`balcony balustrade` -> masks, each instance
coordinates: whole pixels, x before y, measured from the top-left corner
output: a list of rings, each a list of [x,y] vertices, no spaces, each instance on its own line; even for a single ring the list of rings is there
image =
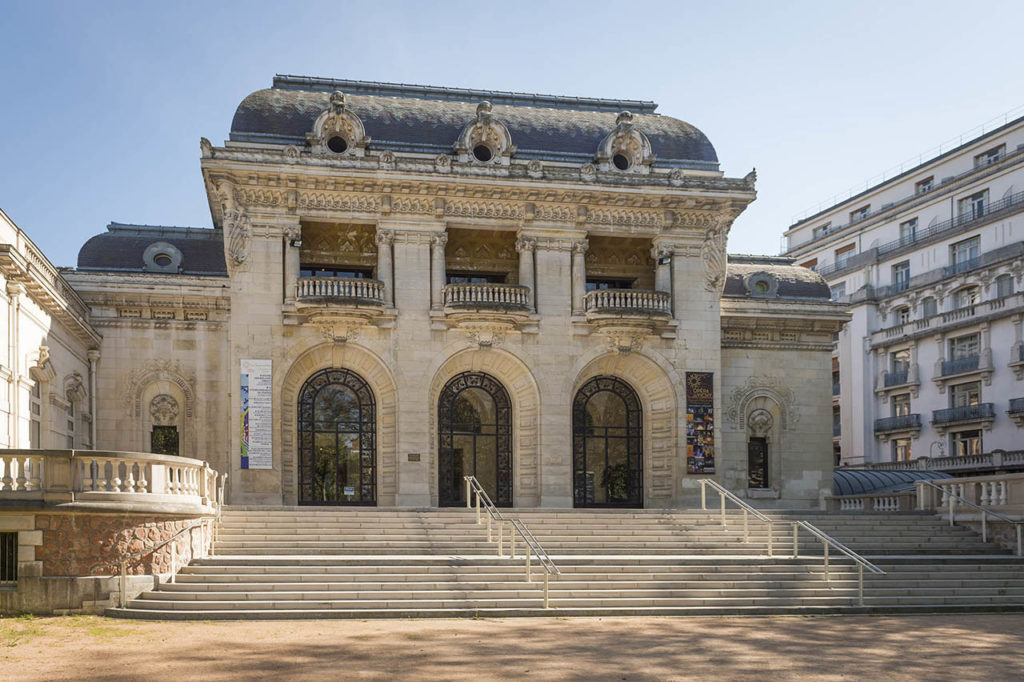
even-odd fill
[[[590,291],[584,296],[584,309],[586,313],[629,315],[633,314],[647,316],[655,315],[662,316],[671,316],[670,301],[670,293],[658,291],[629,289],[605,289]]]
[[[529,288],[524,286],[495,283],[471,284],[460,283],[446,285],[443,291],[443,302],[445,308],[459,309],[485,309],[519,311],[528,311],[530,307]]]
[[[296,299],[300,302],[355,304],[384,306],[384,287],[383,282],[373,279],[321,277],[305,277],[298,279],[296,287]]]
[[[1008,412],[1013,413],[1024,413],[1024,396],[1019,398],[1014,398],[1009,401],[1009,408]]]
[[[981,403],[981,404],[961,406],[937,410],[933,411],[932,423],[936,425],[946,425],[961,422],[986,421],[994,420],[995,416],[994,403]]]
[[[920,414],[908,414],[904,415],[875,419],[874,428],[875,433],[921,430],[921,421]]]

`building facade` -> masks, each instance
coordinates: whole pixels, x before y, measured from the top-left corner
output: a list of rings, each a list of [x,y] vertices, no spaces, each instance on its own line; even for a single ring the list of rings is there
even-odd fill
[[[896,462],[919,458],[977,454],[990,451],[1019,449],[1024,435],[1024,346],[1022,342],[1024,253],[1024,117],[995,129],[789,227],[785,254],[827,278],[835,299],[849,304],[853,320],[838,334],[833,369],[834,437],[838,463],[849,464]]]
[[[688,123],[655,113],[656,104],[281,76],[240,103],[224,145],[201,141],[201,166],[214,229],[113,225],[86,243],[66,280],[89,308],[89,328],[102,337],[85,345],[101,359],[95,365],[96,442],[103,448],[195,457],[228,474],[230,503],[431,506],[464,505],[463,476],[474,474],[499,506],[673,507],[695,503],[701,478],[712,477],[742,495],[785,506],[814,506],[831,488],[828,376],[832,336],[847,318],[821,277],[784,258],[726,256],[729,225],[755,197],[754,176],[725,178],[710,140]]]

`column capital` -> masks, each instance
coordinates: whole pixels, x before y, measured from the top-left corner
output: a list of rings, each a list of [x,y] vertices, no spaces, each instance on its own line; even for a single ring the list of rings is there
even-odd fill
[[[515,244],[516,251],[521,253],[534,251],[537,247],[537,240],[535,237],[527,236],[520,234],[517,238]]]
[[[87,351],[87,357],[91,362],[95,362],[99,360],[101,356],[100,350],[96,349],[91,349]]]
[[[442,232],[431,235],[431,246],[443,247],[447,244],[448,238],[447,232]]]
[[[577,240],[573,242],[571,247],[574,254],[585,254],[589,247],[589,242],[586,238],[582,238]]]
[[[375,236],[375,243],[378,245],[390,245],[394,242],[395,234],[394,230],[378,227]]]

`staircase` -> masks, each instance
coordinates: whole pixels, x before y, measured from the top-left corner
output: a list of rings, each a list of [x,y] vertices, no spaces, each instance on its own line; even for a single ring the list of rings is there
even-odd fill
[[[399,617],[806,614],[967,610],[1024,610],[1024,561],[980,540],[970,529],[949,526],[930,515],[773,513],[772,558],[768,558],[767,525],[750,517],[746,544],[741,512],[729,511],[724,529],[718,512],[691,510],[516,510],[563,573],[550,583],[550,607],[543,608],[543,570],[533,561],[532,582],[527,582],[522,543],[516,559],[501,557],[471,510],[349,509],[226,507],[214,557],[197,560],[178,574],[175,582],[144,593],[123,608],[110,608],[107,615],[156,619],[263,619]],[[831,556],[829,581],[825,580],[821,544],[803,532],[794,558],[791,519],[806,519],[886,570],[887,576],[865,575],[865,606],[858,606],[856,566],[844,556]]]

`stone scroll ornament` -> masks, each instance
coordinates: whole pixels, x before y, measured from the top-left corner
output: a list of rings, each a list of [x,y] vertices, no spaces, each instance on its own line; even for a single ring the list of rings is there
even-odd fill
[[[713,372],[686,372],[686,393],[687,403],[686,420],[687,474],[715,474],[715,455],[713,391]]]
[[[216,194],[221,204],[223,218],[222,223],[224,232],[226,236],[226,246],[227,264],[233,269],[241,268],[247,261],[252,232],[251,222],[247,214],[236,201],[234,185],[226,180],[216,181]]]

